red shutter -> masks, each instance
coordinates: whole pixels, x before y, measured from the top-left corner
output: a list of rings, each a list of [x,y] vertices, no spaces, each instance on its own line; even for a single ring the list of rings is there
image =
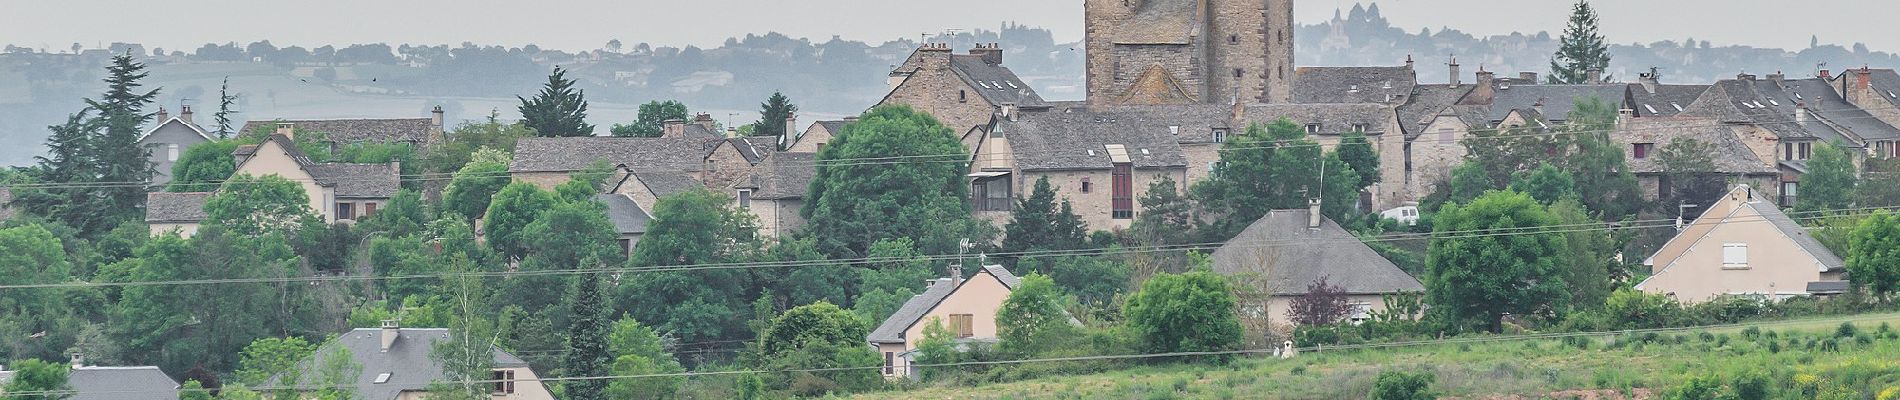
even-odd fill
[[[1118,163],[1113,165],[1112,180],[1112,218],[1119,219],[1131,219],[1133,214],[1133,208],[1132,169],[1130,163]]]

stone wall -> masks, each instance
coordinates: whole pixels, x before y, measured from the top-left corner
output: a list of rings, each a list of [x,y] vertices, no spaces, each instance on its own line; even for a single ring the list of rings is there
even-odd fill
[[[522,182],[531,184],[542,190],[552,190],[557,186],[572,179],[568,173],[562,172],[517,172],[511,174],[515,182]]]
[[[1085,4],[1087,100],[1095,104],[1112,104],[1129,91],[1129,85],[1152,65],[1160,64],[1185,86],[1191,96],[1205,103],[1229,103],[1237,97],[1242,102],[1286,103],[1291,101],[1291,84],[1294,62],[1293,0],[1147,0],[1152,1],[1200,1],[1205,8],[1205,15],[1195,23],[1199,36],[1191,37],[1188,44],[1159,45],[1153,44],[1114,44],[1117,29],[1135,17],[1133,11],[1141,3],[1121,0],[1089,0]],[[1173,57],[1172,53],[1186,53],[1188,57]]]
[[[951,70],[950,61],[951,52],[947,49],[933,49],[925,48],[912,58],[917,58],[918,70],[893,90],[879,105],[906,104],[918,110],[932,115],[957,135],[961,135],[980,125],[987,125],[995,111],[995,106],[987,102],[980,94],[977,88],[971,87]]]
[[[726,191],[742,185],[749,185],[755,169],[731,142],[722,144],[706,159],[703,174],[703,181],[707,188],[717,191]]]
[[[1015,195],[1025,197],[1031,193],[1037,180],[1047,176],[1054,188],[1058,198],[1069,200],[1074,211],[1085,223],[1091,231],[1110,231],[1130,228],[1134,219],[1114,219],[1112,213],[1112,172],[1106,168],[1098,170],[1027,172],[1016,174],[1013,182]],[[1145,193],[1150,185],[1165,177],[1178,183],[1185,181],[1187,170],[1182,168],[1138,169],[1132,172],[1132,196],[1137,200],[1133,209],[1138,216],[1141,209],[1138,199]],[[1082,192],[1081,188],[1084,178],[1090,182],[1091,189],[1087,192]],[[1177,184],[1177,190],[1184,190],[1184,186]]]

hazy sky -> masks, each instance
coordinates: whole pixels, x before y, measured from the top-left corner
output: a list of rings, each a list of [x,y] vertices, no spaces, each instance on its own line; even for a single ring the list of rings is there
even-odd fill
[[[279,46],[370,42],[456,44],[466,41],[517,46],[530,43],[566,50],[595,49],[614,37],[631,44],[716,46],[728,37],[773,31],[824,41],[834,35],[874,42],[955,28],[990,28],[1006,21],[1051,28],[1062,42],[1081,38],[1081,0],[968,0],[946,1],[888,0],[331,0],[309,1],[255,0],[0,0],[0,43],[64,50],[76,41],[88,47],[120,40],[170,49],[194,49],[206,42],[270,40]],[[1850,0],[1807,3],[1761,0],[1598,0],[1606,36],[1615,43],[1696,38],[1720,45],[1741,44],[1769,47],[1805,48],[1811,34],[1833,43],[1865,42],[1876,50],[1900,50],[1900,4],[1889,0]],[[1380,3],[1384,16],[1405,29],[1452,27],[1479,35],[1561,30],[1571,0],[1388,0]],[[1335,8],[1351,8],[1354,0],[1298,0],[1296,7],[1300,22],[1319,22],[1331,17]]]

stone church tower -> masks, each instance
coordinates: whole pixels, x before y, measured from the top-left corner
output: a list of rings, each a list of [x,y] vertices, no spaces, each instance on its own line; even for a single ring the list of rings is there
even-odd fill
[[[1293,69],[1293,0],[1085,0],[1087,99],[1091,104],[1118,104],[1255,103],[1289,103]]]

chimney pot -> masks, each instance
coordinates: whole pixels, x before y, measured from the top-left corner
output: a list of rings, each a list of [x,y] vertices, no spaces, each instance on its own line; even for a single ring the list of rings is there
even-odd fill
[[[79,368],[85,366],[84,359],[84,355],[80,353],[72,353],[70,358],[71,368]]]
[[[381,342],[380,348],[382,352],[388,352],[393,346],[400,335],[400,326],[398,320],[391,319],[387,320],[383,320],[381,326],[380,342]]]
[[[193,111],[189,105],[181,105],[181,111],[179,115],[180,119],[187,123],[193,123]]]
[[[285,136],[285,137],[294,139],[294,124],[286,122],[281,122],[276,124],[276,134]]]
[[[675,138],[684,137],[685,121],[680,119],[670,119],[662,122],[662,137]]]
[[[1408,54],[1405,60],[1405,67],[1409,70],[1414,68],[1415,63],[1412,55]]]
[[[170,119],[170,115],[167,109],[161,106],[158,111],[156,115],[156,120],[162,124]]]

